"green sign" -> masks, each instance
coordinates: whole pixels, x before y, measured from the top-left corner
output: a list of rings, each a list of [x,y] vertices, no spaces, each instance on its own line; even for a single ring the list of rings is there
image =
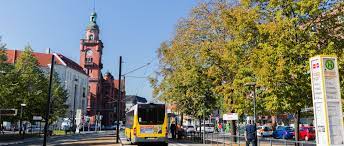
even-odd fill
[[[334,68],[334,64],[333,60],[329,59],[330,60],[326,60],[325,65],[328,70],[333,70]]]

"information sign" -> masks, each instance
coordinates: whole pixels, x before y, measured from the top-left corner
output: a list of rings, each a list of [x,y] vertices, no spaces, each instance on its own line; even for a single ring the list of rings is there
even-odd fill
[[[337,62],[337,58],[334,56],[324,56],[316,56],[310,59],[311,80],[312,86],[312,90],[313,106],[314,112],[316,135],[316,141],[317,145],[322,146],[329,146],[327,145],[335,146],[344,145],[344,138],[342,108],[340,90],[338,69]]]
[[[17,114],[17,109],[0,109],[0,115],[3,116],[16,116]]]
[[[238,114],[236,113],[227,113],[229,114],[224,114],[223,116],[223,120],[238,120]]]
[[[33,116],[33,120],[36,121],[41,121],[42,120],[42,116]]]

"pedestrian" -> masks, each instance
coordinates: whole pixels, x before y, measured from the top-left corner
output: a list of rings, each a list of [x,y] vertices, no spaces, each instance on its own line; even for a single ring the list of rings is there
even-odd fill
[[[176,126],[173,122],[170,127],[170,131],[172,136],[172,139],[175,139],[176,135]]]
[[[219,132],[223,133],[221,132],[223,132],[222,129],[222,124],[220,122],[218,128],[219,126]]]
[[[218,127],[219,123],[218,123],[216,124],[215,125],[215,132],[219,132],[219,125]]]
[[[0,131],[3,135],[4,133],[4,127],[1,123],[0,127]]]
[[[245,134],[246,146],[247,146],[251,145],[249,144],[252,143],[252,146],[256,146],[256,129],[254,125],[252,123],[250,119],[248,122],[248,123],[245,128]]]
[[[230,126],[228,121],[225,125],[225,132],[228,133],[230,132]]]

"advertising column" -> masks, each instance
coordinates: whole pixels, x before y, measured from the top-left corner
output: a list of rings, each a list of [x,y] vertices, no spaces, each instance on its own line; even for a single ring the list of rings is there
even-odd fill
[[[312,93],[314,114],[316,134],[316,142],[318,146],[335,146],[344,145],[343,121],[342,110],[341,96],[340,92],[339,77],[337,64],[337,60],[335,56],[322,56],[316,56],[310,59],[311,80],[312,86]]]

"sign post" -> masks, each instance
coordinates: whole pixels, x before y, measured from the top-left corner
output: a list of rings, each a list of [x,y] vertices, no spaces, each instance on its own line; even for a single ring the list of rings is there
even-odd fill
[[[337,60],[336,56],[327,56],[319,55],[321,56],[316,56],[310,59],[311,80],[312,88],[312,93],[315,124],[316,134],[316,142],[318,146],[335,146],[344,145],[343,117],[342,116],[342,107],[340,90],[338,69]]]

